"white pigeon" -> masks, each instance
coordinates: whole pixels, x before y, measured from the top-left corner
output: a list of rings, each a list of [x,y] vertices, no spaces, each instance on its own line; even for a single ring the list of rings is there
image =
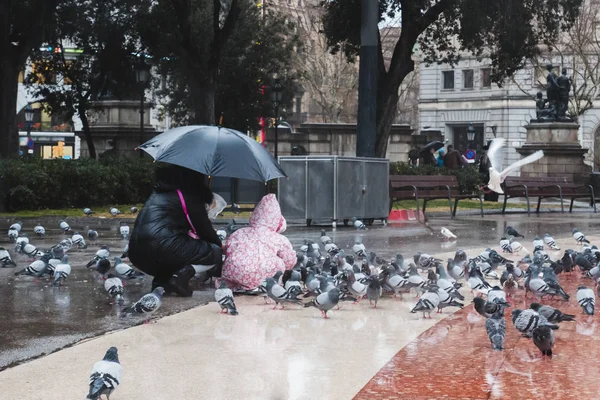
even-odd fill
[[[70,231],[71,229],[69,225],[66,221],[62,220],[60,220],[59,223],[59,228],[65,232],[66,233]]]
[[[457,239],[457,236],[454,234],[448,229],[444,227],[441,228],[441,233],[445,238],[449,240],[452,239]]]
[[[120,234],[123,239],[128,239],[130,233],[130,229],[129,226],[124,223],[122,223],[119,229],[120,230]]]
[[[68,257],[66,254],[61,261],[61,263],[57,265],[54,270],[54,278],[53,285],[57,286],[61,285],[71,273],[71,267],[68,261]]]
[[[39,225],[38,224],[35,228],[34,226],[34,233],[39,237],[44,237],[45,235],[45,229],[43,226]]]
[[[122,381],[123,369],[119,362],[117,348],[115,347],[110,347],[106,353],[103,360],[96,362],[93,367],[90,377],[89,384],[89,393],[86,399],[99,400],[104,395],[108,400],[112,393]]]
[[[543,151],[539,150],[528,156],[516,162],[501,170],[502,162],[502,154],[501,150],[505,142],[505,138],[497,138],[492,140],[492,142],[489,147],[487,154],[491,164],[489,171],[490,178],[487,186],[491,190],[502,195],[504,193],[501,186],[507,176],[512,172],[519,169],[522,166],[536,161],[542,158],[544,155]]]
[[[216,233],[220,240],[223,242],[225,241],[227,237],[227,233],[226,230],[222,229],[218,229],[220,230],[216,230]]]
[[[104,287],[107,292],[118,304],[122,305],[124,301],[123,297],[124,289],[121,279],[112,274],[109,274],[104,282]]]

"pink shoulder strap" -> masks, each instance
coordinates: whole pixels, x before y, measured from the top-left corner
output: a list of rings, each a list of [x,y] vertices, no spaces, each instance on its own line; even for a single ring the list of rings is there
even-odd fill
[[[177,191],[183,210],[189,224],[191,228],[191,231],[195,234],[197,233],[195,228],[193,225],[188,213],[186,204],[182,193],[181,190],[177,189]]]

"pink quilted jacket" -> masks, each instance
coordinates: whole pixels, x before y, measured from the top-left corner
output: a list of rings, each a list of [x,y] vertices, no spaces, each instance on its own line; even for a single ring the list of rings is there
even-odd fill
[[[232,289],[253,289],[259,286],[264,278],[273,276],[277,272],[292,268],[296,262],[296,254],[289,240],[281,234],[286,228],[286,222],[281,213],[279,204],[274,194],[268,194],[262,198],[250,217],[249,226],[238,230],[228,238],[224,247],[226,258],[223,265],[222,276]]]

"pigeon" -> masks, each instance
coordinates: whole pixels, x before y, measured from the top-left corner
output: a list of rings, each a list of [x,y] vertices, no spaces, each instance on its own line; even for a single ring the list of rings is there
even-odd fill
[[[29,244],[29,239],[26,234],[23,234],[23,235],[17,238],[15,244],[15,252],[24,254],[23,249],[23,247],[27,244]]]
[[[83,212],[86,216],[90,216],[95,213],[94,212],[94,211],[89,208],[85,208],[84,207]]]
[[[320,240],[323,245],[325,245],[329,243],[332,243],[332,239],[328,236],[327,235],[325,230],[321,230],[321,233]]]
[[[533,243],[534,253],[536,249],[543,250],[545,244],[543,240],[538,237],[540,236],[536,236],[534,239]]]
[[[102,277],[109,271],[111,267],[111,262],[107,259],[101,259],[97,261],[95,269]]]
[[[501,248],[504,253],[513,253],[513,249],[510,243],[510,240],[503,236],[500,240],[500,242],[499,244]]]
[[[404,277],[397,273],[393,266],[391,265],[384,269],[383,274],[385,277],[385,284],[394,291],[394,297],[399,294],[402,299],[402,293],[407,293],[411,288],[407,286],[408,280]]]
[[[227,231],[223,229],[218,229],[220,230],[216,230],[216,233],[219,238],[222,241],[220,242],[225,242],[225,241],[227,237]]]
[[[121,211],[114,207],[113,207],[109,209],[110,214],[114,217],[122,213],[121,212]]]
[[[235,305],[233,294],[232,290],[228,288],[225,280],[221,280],[219,286],[214,295],[217,302],[221,308],[221,313],[228,313],[231,315],[239,315]]]
[[[33,244],[27,243],[21,246],[21,252],[32,258],[39,257],[43,255],[44,253],[40,250],[37,249]]]
[[[364,245],[359,241],[357,241],[354,245],[352,249],[356,256],[361,257],[365,257],[366,255],[366,249]]]
[[[38,224],[38,225],[34,227],[34,232],[39,238],[44,237],[46,232],[44,227]]]
[[[442,313],[444,308],[453,306],[454,307],[463,308],[465,305],[455,300],[455,297],[452,296],[447,292],[445,290],[434,284],[433,285],[429,285],[429,289],[430,288],[437,286],[437,292],[439,299],[439,301],[437,313]]]
[[[552,350],[554,343],[554,333],[552,329],[548,326],[539,326],[532,330],[532,334],[533,342],[536,346],[542,353],[543,357],[544,356],[552,357]]]
[[[506,300],[506,293],[498,286],[494,286],[489,290],[488,295],[488,301],[492,303],[501,304],[506,306],[510,306],[510,305]]]
[[[472,293],[476,291],[482,293],[487,293],[491,286],[483,277],[479,271],[476,266],[471,266],[469,270],[467,282],[470,288]]]
[[[159,286],[150,293],[143,296],[136,302],[132,305],[122,310],[121,314],[121,318],[132,316],[144,316],[146,319],[145,323],[148,323],[151,316],[154,313],[160,308],[165,290],[164,288]]]
[[[68,257],[66,254],[62,259],[60,264],[56,265],[54,270],[54,274],[53,285],[58,286],[62,285],[71,272],[71,266],[68,262]]]
[[[297,295],[300,294],[295,290],[291,290],[287,291],[277,283],[275,279],[271,278],[266,278],[266,288],[268,297],[275,301],[275,307],[272,309],[276,309],[281,302],[281,309],[285,309],[283,303],[287,302],[297,304],[301,304],[301,300],[297,299]]]
[[[13,243],[15,242],[19,235],[19,231],[18,231],[15,229],[9,229],[8,232],[8,237],[10,242]]]
[[[40,260],[36,260],[32,262],[29,266],[24,269],[20,271],[15,273],[16,276],[21,275],[26,275],[39,277],[45,274],[48,270],[47,264],[50,258],[50,254],[45,254]]]
[[[85,241],[83,236],[78,232],[74,232],[74,233],[71,239],[73,244],[74,245],[81,249],[87,249],[87,245]]]
[[[522,251],[523,251],[526,253],[528,252],[526,248],[523,247],[521,243],[513,239],[515,238],[511,236],[510,238],[509,236],[509,240],[512,251],[512,253],[518,253]]]
[[[22,222],[20,221],[18,221],[10,225],[9,230],[16,230],[18,234],[19,233],[20,233],[22,229]]]
[[[131,215],[132,214],[136,214],[139,210],[137,209],[139,208],[134,206],[130,208]]]
[[[121,222],[119,230],[120,232],[120,234],[123,239],[127,239],[129,238],[130,230],[129,226],[124,222]]]
[[[573,237],[578,244],[582,244],[584,243],[588,244],[590,243],[582,232],[581,233],[578,229],[574,228],[572,231],[573,235]]]
[[[504,341],[506,334],[506,321],[502,313],[497,313],[486,319],[486,330],[492,346],[493,350],[503,350]]]
[[[525,237],[513,228],[511,226],[507,226],[505,233],[507,237],[508,237],[512,236],[516,238],[520,237],[523,238]]]
[[[88,239],[92,242],[93,242],[97,241],[98,237],[98,233],[96,230],[90,229],[89,228],[87,235],[88,235]]]
[[[382,294],[382,287],[378,276],[370,276],[369,279],[369,283],[367,287],[367,297],[372,305],[373,304],[373,308],[376,309],[379,300]]]
[[[411,264],[409,268],[408,275],[408,282],[407,284],[408,288],[414,288],[418,295],[420,290],[422,293],[427,283],[419,274],[415,265]]]
[[[582,308],[584,313],[588,315],[594,315],[595,300],[595,296],[594,292],[590,289],[584,286],[579,286],[577,292],[577,300],[579,304]]]
[[[553,238],[549,233],[546,233],[543,239],[546,245],[552,250],[560,250],[560,249]]]
[[[485,318],[489,318],[496,314],[504,315],[504,309],[509,305],[505,302],[501,303],[487,301],[479,297],[476,297],[473,299],[475,311]]]
[[[71,229],[69,225],[66,221],[62,220],[60,220],[59,223],[59,227],[64,233],[68,233]]]
[[[123,262],[120,257],[114,257],[114,264],[115,270],[118,276],[127,280],[144,278],[145,274],[141,272],[134,269],[127,264]]]
[[[366,229],[366,225],[360,220],[359,220],[355,217],[352,218],[353,225],[356,229],[361,230],[362,230]]]
[[[96,362],[93,367],[89,383],[89,395],[85,398],[92,400],[99,400],[104,394],[108,400],[110,396],[120,383],[122,379],[123,369],[119,362],[117,347],[110,347],[106,353],[103,360]]]
[[[356,303],[359,303],[364,296],[366,295],[368,286],[357,280],[355,273],[351,270],[348,270],[345,272],[347,280],[347,286],[349,291],[353,296],[357,298]]]
[[[553,329],[558,329],[558,326],[553,324],[549,323],[546,318],[535,311],[531,309],[522,310],[518,309],[514,309],[512,312],[512,320],[514,325],[517,330],[527,337],[532,337],[532,333],[535,328],[539,326],[547,326]]]
[[[322,314],[324,319],[329,319],[326,313],[337,305],[340,299],[341,292],[338,288],[334,288],[326,292],[320,294],[313,300],[305,304],[304,303],[304,307],[314,307],[320,310]]]
[[[457,239],[457,236],[454,234],[448,229],[444,227],[441,228],[441,233],[447,240],[456,239]]]
[[[528,156],[514,163],[502,170],[501,171],[502,159],[501,149],[505,142],[505,138],[495,138],[490,145],[487,154],[491,164],[489,171],[489,177],[488,188],[493,191],[500,194],[504,193],[501,186],[507,176],[512,172],[519,169],[522,166],[536,161],[542,158],[544,155],[543,151],[539,150]]]
[[[73,242],[71,238],[68,238],[64,239],[57,245],[62,248],[64,252],[65,252],[69,251],[72,247],[73,246]]]
[[[121,279],[110,273],[107,278],[104,282],[104,287],[106,291],[111,297],[115,299],[115,302],[121,305],[124,303],[123,295],[124,293],[124,288]]]
[[[121,258],[128,258],[129,248],[129,244],[127,243],[124,248],[123,251],[123,255],[122,253]]]
[[[300,282],[301,278],[301,272],[296,270],[285,270],[282,277],[282,282],[284,286],[285,289],[288,290],[293,286],[297,286],[300,291],[302,290],[302,287]]]
[[[89,268],[96,265],[97,261],[104,258],[109,258],[110,256],[110,251],[108,247],[109,246],[102,246],[96,253],[94,257],[86,264],[86,267]]]
[[[447,267],[447,271],[450,276],[457,281],[463,278],[464,278],[464,269],[459,266],[455,263],[454,259],[449,258],[448,261]]]
[[[431,286],[426,293],[424,293],[415,306],[410,312],[413,313],[419,312],[419,311],[423,313],[423,317],[426,318],[425,314],[428,314],[428,316],[431,320],[431,312],[438,307],[440,301],[439,297],[437,293],[438,289],[435,285]]]
[[[553,307],[547,305],[543,305],[538,303],[531,303],[530,308],[538,312],[539,314],[544,316],[550,322],[554,322],[558,323],[568,321],[574,321],[575,315],[565,314],[559,310]]]

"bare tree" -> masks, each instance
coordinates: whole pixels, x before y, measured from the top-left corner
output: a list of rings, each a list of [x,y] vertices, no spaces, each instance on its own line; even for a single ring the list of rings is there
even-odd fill
[[[316,105],[318,110],[311,119],[326,123],[347,122],[355,122],[357,110],[358,65],[348,61],[346,57],[341,53],[334,55],[330,54],[325,37],[322,33],[323,29],[321,16],[324,10],[320,5],[306,4],[302,6],[289,5],[287,11],[289,17],[294,19],[298,30],[298,34],[303,45],[296,53],[292,64],[300,76],[301,84],[306,91],[311,102]]]

